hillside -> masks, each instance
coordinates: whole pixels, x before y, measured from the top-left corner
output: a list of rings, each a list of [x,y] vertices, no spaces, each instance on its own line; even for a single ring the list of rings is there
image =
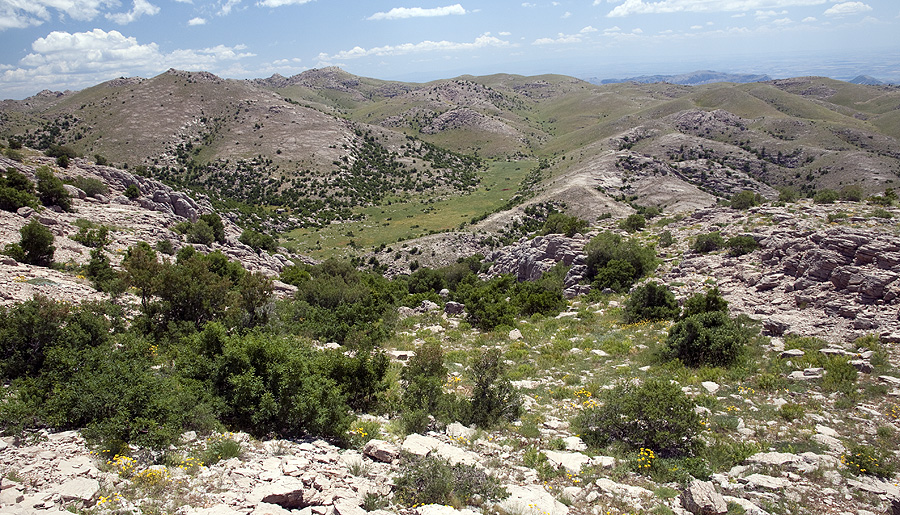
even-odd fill
[[[269,232],[283,233],[290,247],[318,256],[359,254],[368,248],[457,229],[489,217],[488,225],[471,227],[495,232],[516,220],[518,210],[547,201],[592,221],[605,213],[623,213],[632,208],[622,201],[676,212],[710,205],[747,188],[772,199],[776,188],[790,188],[802,195],[854,185],[869,195],[894,186],[900,171],[897,150],[900,137],[900,90],[892,86],[861,85],[814,77],[740,84],[722,83],[688,86],[664,83],[596,85],[569,77],[553,75],[526,77],[513,75],[465,76],[423,84],[392,82],[354,76],[334,67],[291,76],[243,81],[224,80],[206,73],[171,70],[151,79],[119,79],[78,92],[43,93],[20,102],[6,100],[0,107],[0,136],[17,138],[40,150],[56,144],[171,184],[205,192],[217,207],[241,214],[241,223]],[[365,233],[364,243],[347,235]]]

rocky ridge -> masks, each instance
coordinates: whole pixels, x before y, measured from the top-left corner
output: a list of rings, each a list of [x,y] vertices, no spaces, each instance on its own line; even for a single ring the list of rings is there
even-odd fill
[[[171,229],[180,221],[195,221],[199,215],[213,212],[212,206],[204,196],[194,198],[157,181],[114,168],[96,165],[82,159],[75,159],[67,169],[55,171],[62,178],[86,177],[100,180],[109,188],[109,194],[90,197],[74,186],[66,185],[73,200],[73,212],[64,212],[45,208],[37,211],[23,207],[17,214],[0,210],[0,246],[19,241],[19,229],[34,218],[51,230],[55,237],[55,261],[64,265],[65,270],[40,267],[19,263],[4,256],[0,257],[0,281],[9,286],[0,289],[0,303],[7,304],[29,300],[35,293],[70,302],[98,300],[102,297],[83,277],[66,270],[86,264],[92,249],[72,239],[79,231],[76,224],[81,220],[110,227],[109,257],[114,266],[118,264],[127,248],[139,242],[147,242],[153,245],[164,240],[171,242],[175,251],[186,245],[182,236]],[[193,245],[198,251],[207,253],[218,249],[231,259],[239,261],[249,270],[277,276],[283,267],[293,263],[292,259],[301,257],[283,253],[257,252],[238,241],[242,230],[227,218],[223,217],[226,235],[225,244],[213,243],[211,247]],[[0,167],[14,167],[34,181],[34,169],[41,165],[52,166],[54,160],[40,156],[29,157],[27,165],[0,156]],[[133,183],[144,194],[133,201],[124,196],[125,189]],[[292,287],[276,281],[276,289],[283,293],[291,291]]]

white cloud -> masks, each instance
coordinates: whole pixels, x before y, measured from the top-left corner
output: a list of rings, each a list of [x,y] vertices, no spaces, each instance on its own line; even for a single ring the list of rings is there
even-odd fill
[[[201,49],[182,49],[167,53],[162,53],[156,43],[140,44],[135,37],[127,37],[115,30],[107,32],[100,28],[88,32],[74,33],[55,31],[32,42],[32,52],[20,60],[18,65],[0,73],[0,89],[6,94],[29,94],[39,89],[64,89],[85,87],[119,76],[157,74],[171,67],[184,69],[207,70],[214,72],[224,64],[255,56],[242,45],[231,47],[222,45]]]
[[[584,34],[596,32],[599,30],[589,25],[583,28],[579,31],[579,33]]]
[[[503,31],[498,33],[499,35],[504,37],[511,36],[512,34],[512,33],[507,31]]]
[[[414,53],[422,53],[440,51],[449,51],[472,50],[491,47],[509,47],[510,43],[490,35],[485,34],[476,38],[473,42],[427,41],[416,43],[408,43],[397,45],[389,45],[367,49],[357,46],[350,50],[342,51],[330,56],[323,53],[319,54],[318,60],[322,62],[328,62],[336,60],[342,60],[353,59],[371,56],[393,56]]]
[[[384,20],[403,19],[421,17],[438,17],[452,15],[464,15],[468,12],[459,4],[455,4],[449,6],[430,8],[413,7],[411,8],[401,7],[393,8],[389,11],[385,12],[378,12],[369,17],[368,20]],[[268,1],[285,1],[283,0],[265,0]]]
[[[856,1],[852,2],[847,2],[839,3],[826,10],[823,14],[830,16],[840,16],[858,14],[865,12],[871,11],[873,8],[863,2]]]
[[[757,10],[755,13],[755,17],[758,19],[764,19],[770,17],[787,14],[788,11],[785,10],[779,11],[772,10],[764,11]]]
[[[567,11],[561,17],[562,19],[566,19],[572,16],[572,13]]]
[[[536,7],[536,4],[535,4],[527,2],[521,4],[522,7],[528,8],[532,7]]]
[[[816,22],[817,20],[817,18],[813,17],[807,17],[802,20],[803,23],[809,23]]]
[[[218,15],[222,16],[226,16],[230,14],[232,10],[240,4],[241,0],[226,0],[221,6]]]
[[[561,33],[559,33],[556,38],[540,38],[535,40],[532,44],[535,45],[563,44],[578,43],[582,41],[580,37],[576,34],[568,35]]]
[[[703,26],[699,25],[694,25],[689,28],[692,30],[699,30],[703,28]]]
[[[774,20],[773,21],[772,23],[776,25],[786,25],[794,22],[788,17],[784,17],[786,18],[782,18]]]
[[[104,17],[120,25],[125,25],[134,21],[143,15],[152,16],[158,14],[161,9],[146,0],[134,0],[133,8],[130,12],[124,13],[107,13]]]
[[[625,0],[622,4],[615,7],[606,16],[611,17],[619,17],[637,14],[650,14],[688,12],[722,12],[745,11],[768,9],[780,9],[785,7],[817,5],[824,4],[828,0]],[[600,0],[595,0],[594,5],[598,5]]]
[[[58,13],[80,21],[90,21],[100,14],[102,9],[119,6],[118,0],[0,0],[0,31],[10,28],[23,28],[33,26],[38,26],[51,19],[54,14]]]
[[[619,32],[621,32],[622,29],[621,28],[617,26],[614,26],[606,29],[604,29],[604,33]]]
[[[309,2],[312,0],[263,0],[259,2],[258,1],[257,6],[262,6],[266,7],[275,8],[290,5],[301,5]]]
[[[189,20],[188,23],[189,26],[194,26],[205,25],[207,22],[207,20],[203,18],[199,17],[196,17]]]

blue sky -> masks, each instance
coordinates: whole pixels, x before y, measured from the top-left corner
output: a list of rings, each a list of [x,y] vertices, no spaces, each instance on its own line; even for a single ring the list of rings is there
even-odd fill
[[[513,73],[528,74],[552,73],[604,78],[711,69],[734,72],[766,73],[777,77],[817,74],[846,79],[860,73],[900,81],[900,3],[894,0],[635,0],[482,1],[366,0],[357,2],[325,0],[0,0],[0,98],[22,98],[42,90],[79,89],[121,76],[151,77],[170,68],[209,71],[227,78],[267,77],[275,73],[289,76],[311,68],[335,65],[357,75],[386,79],[423,81],[465,74]]]

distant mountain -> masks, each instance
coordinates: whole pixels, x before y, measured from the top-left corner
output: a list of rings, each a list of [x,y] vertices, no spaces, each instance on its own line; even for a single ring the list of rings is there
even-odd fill
[[[656,83],[663,82],[681,85],[700,85],[724,82],[739,83],[748,83],[769,81],[772,78],[767,75],[749,74],[735,74],[706,70],[675,75],[655,75],[643,76],[621,79],[607,79],[591,78],[586,80],[594,84],[609,84],[626,82],[647,83]]]
[[[886,83],[878,79],[868,75],[859,75],[848,82],[861,85],[873,85],[873,86],[886,84]]]

